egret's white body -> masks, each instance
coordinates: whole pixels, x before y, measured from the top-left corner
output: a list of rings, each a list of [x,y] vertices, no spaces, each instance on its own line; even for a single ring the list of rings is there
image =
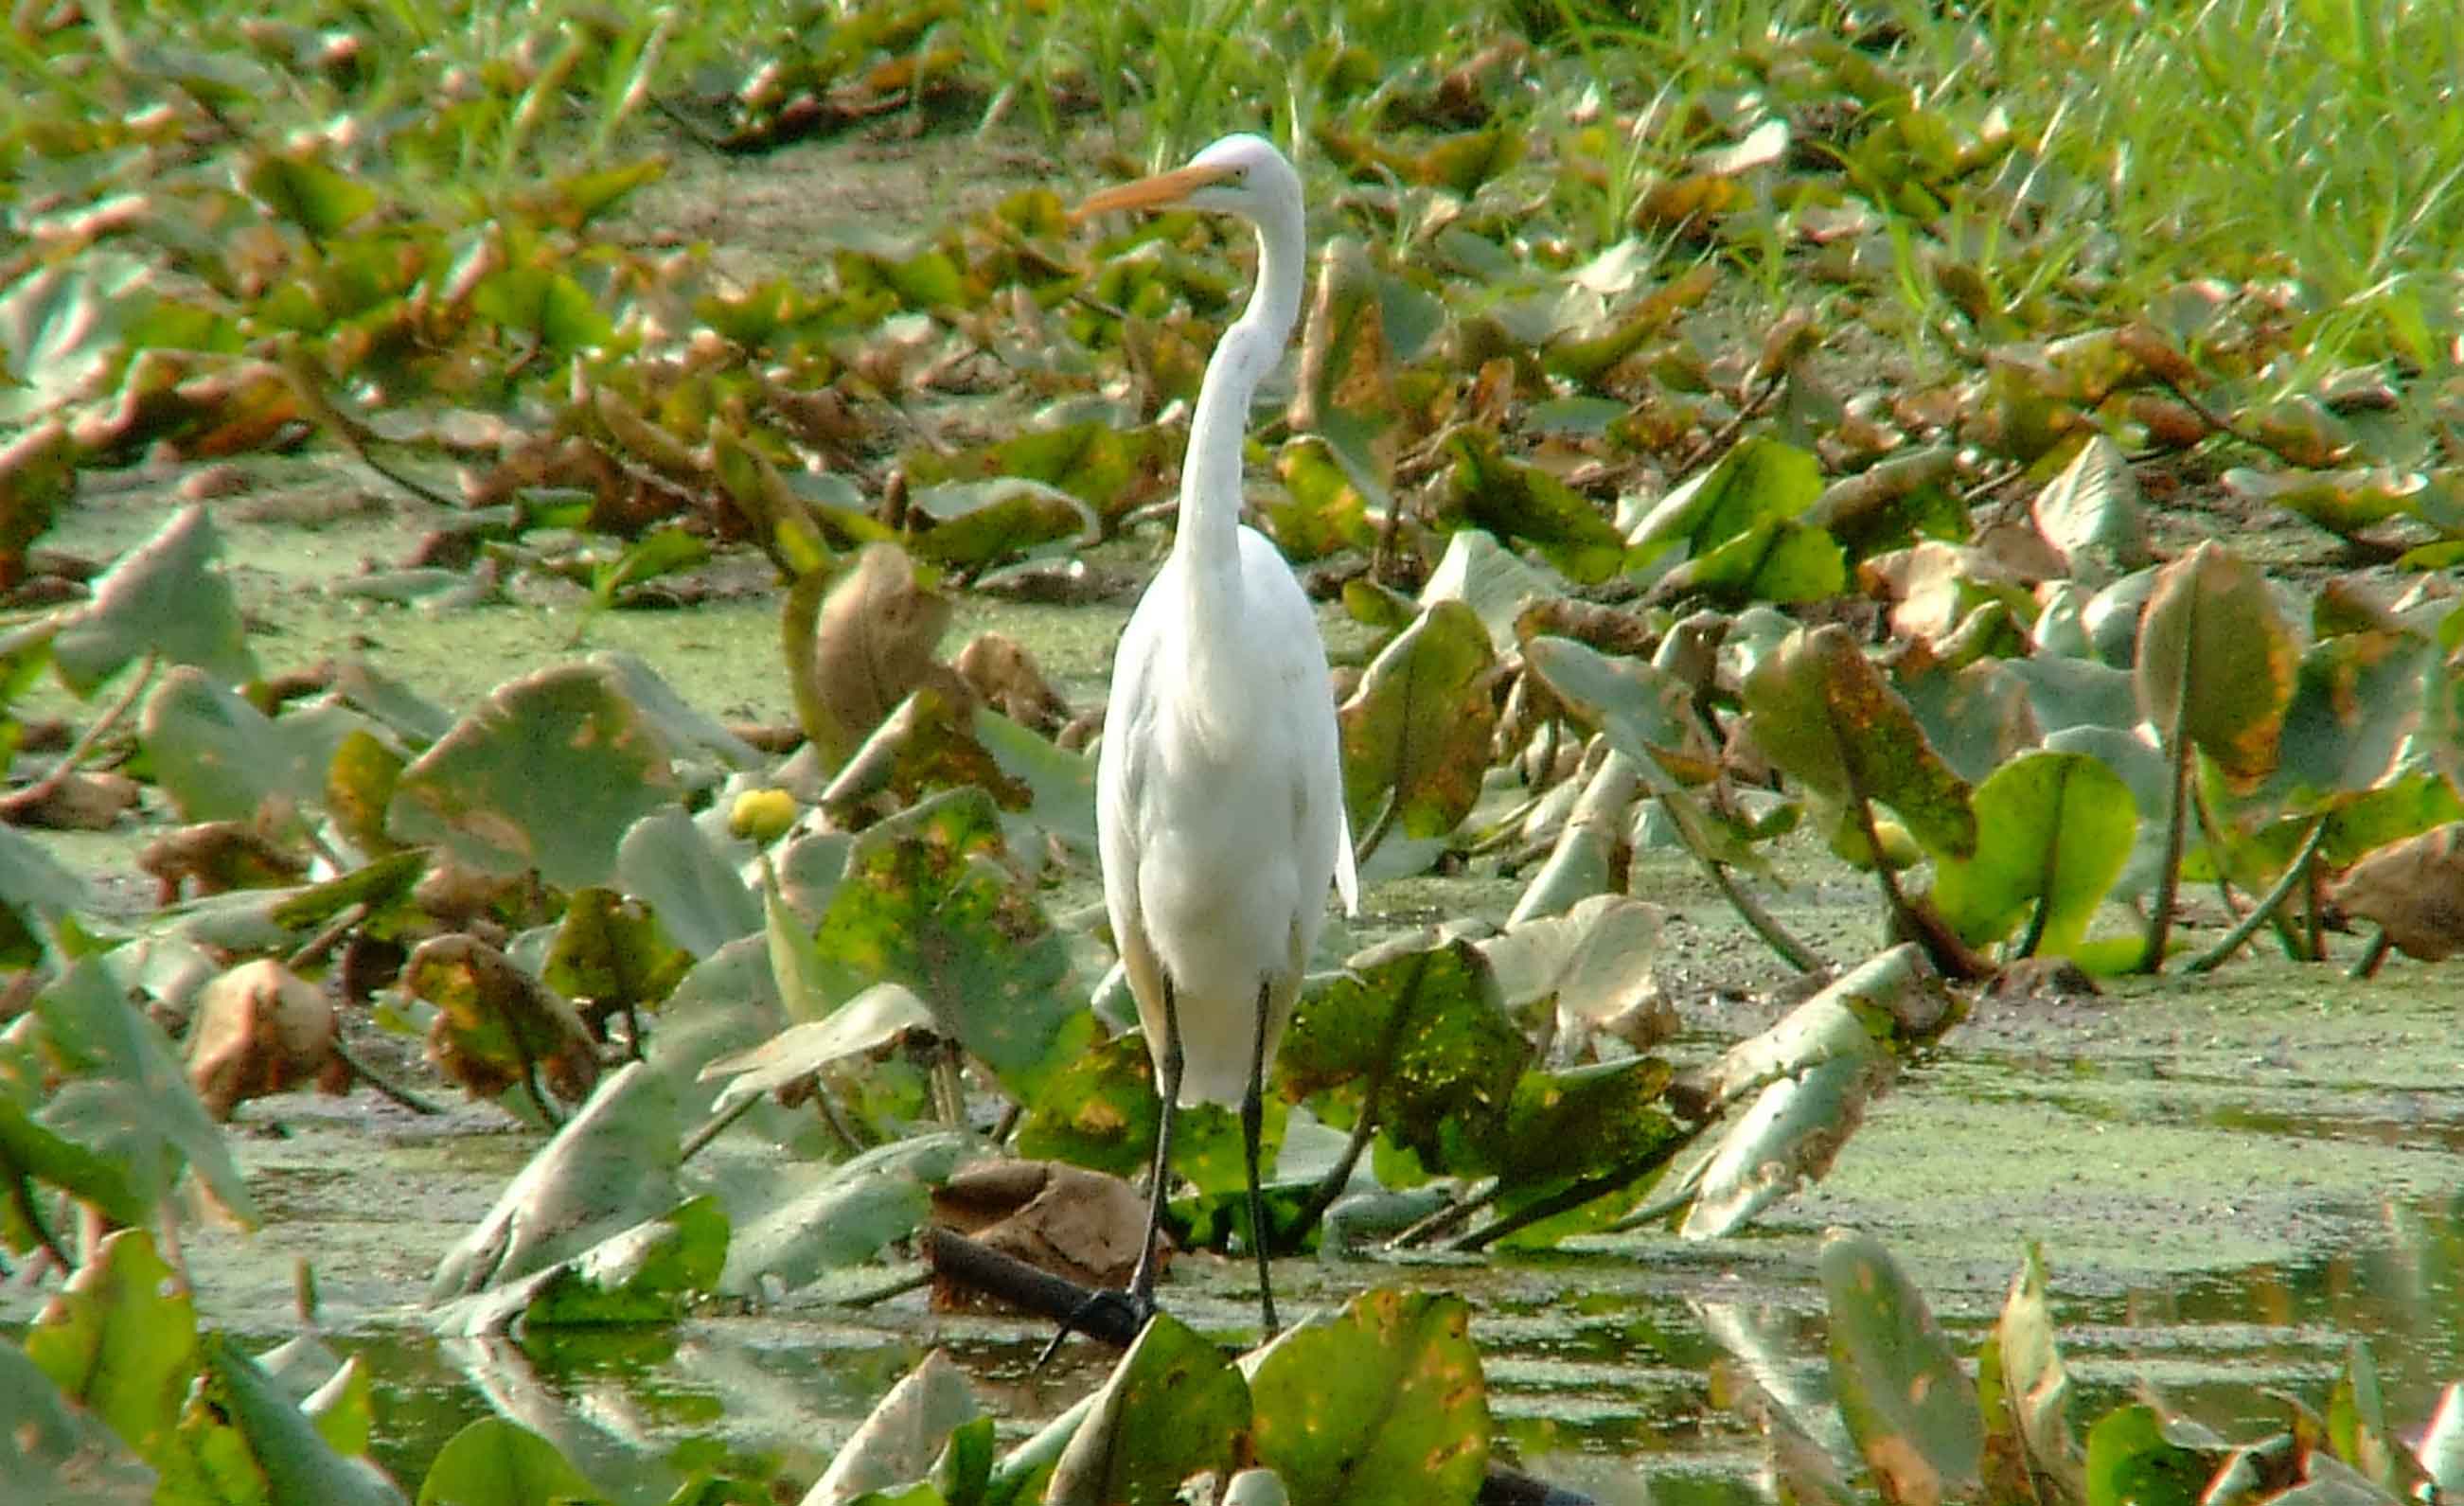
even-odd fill
[[[1133,616],[1118,652],[1098,764],[1099,832],[1108,910],[1159,1073],[1168,1033],[1161,1008],[1165,979],[1171,979],[1185,1063],[1177,1103],[1238,1105],[1248,1087],[1262,989],[1266,1007],[1265,1057],[1269,1066],[1322,925],[1330,884],[1339,876],[1348,905],[1356,888],[1344,812],[1329,669],[1311,608],[1286,562],[1265,537],[1242,525],[1219,560],[1202,560],[1192,546],[1184,497],[1183,534]],[[1231,605],[1224,612],[1206,609],[1211,595]]]
[[[1281,359],[1300,308],[1305,251],[1301,185],[1289,163],[1266,141],[1243,134],[1214,143],[1183,168],[1093,196],[1079,213],[1177,202],[1243,216],[1258,231],[1258,286],[1210,360],[1194,411],[1173,549],[1133,614],[1117,652],[1097,770],[1098,831],[1107,906],[1165,1097],[1152,1209],[1159,1217],[1176,1105],[1240,1104],[1248,1151],[1254,1240],[1259,1208],[1256,1162],[1261,1088],[1323,923],[1330,884],[1355,909],[1358,886],[1341,792],[1337,732],[1328,663],[1312,609],[1287,562],[1265,537],[1241,523],[1243,431],[1255,388]],[[1133,1292],[1137,1301],[1152,1297],[1153,1221]],[[1268,1328],[1274,1326],[1270,1292],[1261,1290]]]

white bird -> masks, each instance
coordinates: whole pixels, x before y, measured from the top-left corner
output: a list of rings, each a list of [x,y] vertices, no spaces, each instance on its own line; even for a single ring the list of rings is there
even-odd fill
[[[1175,545],[1134,610],[1117,650],[1097,768],[1098,834],[1107,907],[1155,1068],[1161,1105],[1146,1240],[1128,1294],[1141,1322],[1151,1312],[1176,1106],[1239,1104],[1244,1141],[1251,1241],[1257,1252],[1265,1330],[1276,1331],[1259,1168],[1264,1084],[1324,920],[1330,882],[1356,914],[1357,876],[1341,790],[1337,729],[1329,665],[1312,609],[1292,570],[1267,539],[1242,523],[1243,431],[1253,392],[1284,354],[1301,304],[1306,249],[1301,181],[1268,141],[1242,133],[1212,143],[1183,167],[1091,195],[1073,217],[1179,203],[1245,219],[1256,229],[1258,278],[1245,311],[1222,335],[1199,388],[1183,467]]]

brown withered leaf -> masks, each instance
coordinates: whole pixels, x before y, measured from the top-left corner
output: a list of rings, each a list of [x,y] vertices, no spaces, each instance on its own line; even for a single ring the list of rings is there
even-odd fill
[[[1553,595],[1530,600],[1514,617],[1514,631],[1518,643],[1545,635],[1572,638],[1611,655],[1650,657],[1660,646],[1661,634],[1639,614],[1569,596]]]
[[[432,937],[415,949],[402,970],[403,987],[439,1008],[428,1033],[428,1052],[439,1069],[477,1097],[498,1097],[536,1068],[547,1091],[571,1103],[584,1098],[600,1074],[594,1040],[575,1008],[493,947],[467,933]]]
[[[2345,911],[2382,926],[2389,942],[2412,959],[2437,963],[2464,950],[2464,823],[2458,821],[2379,850],[2357,863],[2333,891],[2333,899]]]
[[[66,428],[55,421],[33,429],[0,450],[0,590],[13,589],[27,578],[29,551],[75,490],[76,454]]]
[[[842,830],[859,827],[931,791],[973,785],[982,787],[1004,808],[1023,811],[1033,803],[1030,786],[1006,773],[973,733],[975,700],[962,684],[955,696],[938,685],[925,685],[906,699],[850,754],[819,799],[823,808]]]
[[[791,627],[787,646],[801,719],[829,765],[841,764],[895,707],[922,684],[955,687],[956,678],[934,655],[954,610],[950,598],[921,582],[906,551],[893,544],[872,544],[859,554],[854,567],[829,586],[809,638],[801,644]]]
[[[348,1087],[353,1073],[335,1052],[340,1027],[337,1011],[322,992],[270,958],[235,966],[210,982],[199,994],[187,1042],[187,1073],[201,1100],[217,1119],[228,1119],[243,1100],[281,1093],[310,1081],[331,1094]]]
[[[981,1162],[961,1169],[932,1192],[934,1220],[1015,1257],[1088,1287],[1120,1288],[1134,1270],[1145,1224],[1145,1199],[1121,1178],[1056,1162]],[[936,1279],[932,1301],[940,1310],[981,1308],[989,1302],[980,1294]],[[1166,1240],[1161,1252],[1168,1258],[1172,1249]]]
[[[984,631],[970,639],[954,660],[953,669],[982,701],[1008,718],[1048,737],[1069,719],[1069,706],[1054,690],[1030,653],[1015,640],[1000,632]]]
[[[52,775],[0,799],[0,823],[57,831],[103,831],[139,804],[140,790],[136,781],[115,772],[70,771]]]
[[[183,827],[148,842],[136,858],[139,868],[158,882],[158,904],[173,904],[181,896],[184,885],[192,885],[196,895],[212,895],[242,888],[273,887],[296,881],[305,871],[305,862],[280,847],[252,824],[235,821],[212,821]]]

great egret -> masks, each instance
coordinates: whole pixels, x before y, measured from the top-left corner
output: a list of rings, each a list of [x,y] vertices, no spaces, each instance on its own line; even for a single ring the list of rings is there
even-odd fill
[[[1255,388],[1282,357],[1301,305],[1305,253],[1302,188],[1293,167],[1267,140],[1242,133],[1212,143],[1183,167],[1091,195],[1072,217],[1180,203],[1246,219],[1256,231],[1260,270],[1246,310],[1223,334],[1200,384],[1183,464],[1176,543],[1133,612],[1117,650],[1097,768],[1098,834],[1107,907],[1156,1071],[1161,1106],[1146,1239],[1127,1296],[1141,1321],[1151,1314],[1176,1107],[1239,1103],[1265,1330],[1276,1331],[1259,1167],[1264,1082],[1323,922],[1330,882],[1355,912],[1358,885],[1340,786],[1338,741],[1328,662],[1311,607],[1289,566],[1267,539],[1242,523],[1243,427]]]

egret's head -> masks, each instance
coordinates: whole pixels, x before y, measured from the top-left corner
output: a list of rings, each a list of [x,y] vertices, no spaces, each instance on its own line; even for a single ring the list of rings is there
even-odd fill
[[[1185,166],[1094,193],[1074,210],[1072,217],[1081,220],[1113,210],[1164,208],[1179,204],[1204,210],[1232,213],[1261,223],[1282,212],[1297,212],[1301,200],[1299,178],[1289,163],[1270,142],[1253,134],[1238,134],[1220,139],[1200,151]]]

